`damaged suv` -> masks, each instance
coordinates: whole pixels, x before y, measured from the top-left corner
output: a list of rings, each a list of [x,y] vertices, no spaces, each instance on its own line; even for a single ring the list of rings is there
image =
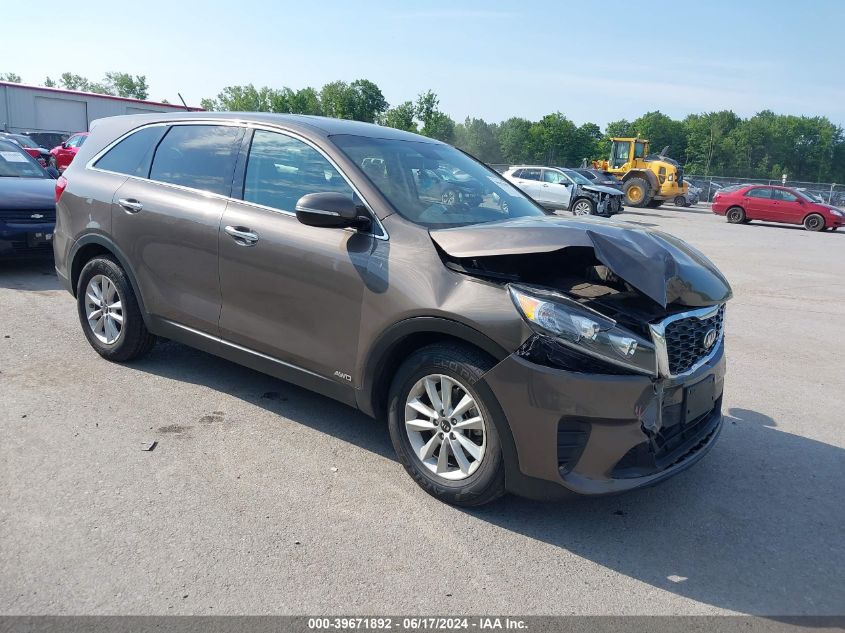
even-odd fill
[[[494,172],[451,146],[406,132],[363,123],[297,115],[182,113],[116,117],[100,120],[57,186],[58,207],[54,247],[57,272],[76,299],[80,326],[94,350],[109,361],[124,362],[146,354],[160,337],[176,340],[316,391],[387,421],[396,453],[409,474],[430,494],[453,504],[479,505],[508,491],[535,498],[616,493],[655,483],[695,463],[714,444],[722,423],[724,305],[732,293],[727,281],[704,255],[672,236],[599,219],[552,216]],[[457,174],[469,196],[434,196],[419,186],[421,172]]]

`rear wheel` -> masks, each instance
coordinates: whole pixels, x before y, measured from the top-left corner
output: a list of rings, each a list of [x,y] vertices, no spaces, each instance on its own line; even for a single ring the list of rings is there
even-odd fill
[[[674,200],[675,207],[676,206],[684,207],[689,206],[684,196],[676,196]]]
[[[156,342],[156,337],[149,332],[145,326],[137,300],[126,273],[116,261],[109,257],[98,257],[89,261],[81,271],[77,286],[77,305],[80,322],[86,337],[93,348],[103,357],[112,361],[121,362],[138,358],[149,352]]]
[[[477,384],[494,363],[489,357],[472,347],[443,343],[427,346],[410,355],[395,376],[390,391],[388,406],[388,421],[391,438],[399,460],[413,479],[429,494],[448,503],[465,506],[477,506],[494,500],[504,493],[504,465],[501,444],[493,417],[500,408],[490,401],[492,394]]]
[[[823,230],[825,227],[825,223],[824,219],[821,215],[817,214],[809,214],[804,220],[803,224],[806,230],[816,232]]]
[[[574,216],[581,216],[590,215],[595,213],[595,205],[592,200],[585,198],[581,198],[576,200],[571,209]]]
[[[746,215],[744,211],[741,207],[731,207],[726,214],[726,218],[728,222],[733,224],[744,223],[746,220]]]
[[[645,179],[638,177],[633,177],[624,182],[623,191],[625,198],[625,204],[629,206],[638,207],[642,207],[646,205],[650,196],[650,187]]]

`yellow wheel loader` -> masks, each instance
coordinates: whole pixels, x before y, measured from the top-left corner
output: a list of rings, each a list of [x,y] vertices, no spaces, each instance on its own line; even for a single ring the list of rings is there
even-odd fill
[[[611,138],[611,151],[609,160],[592,161],[594,169],[605,171],[615,175],[623,182],[624,204],[628,206],[657,208],[665,201],[687,195],[688,185],[683,179],[683,167],[676,161],[666,156],[668,146],[660,154],[654,155],[649,154],[649,140],[637,138]]]

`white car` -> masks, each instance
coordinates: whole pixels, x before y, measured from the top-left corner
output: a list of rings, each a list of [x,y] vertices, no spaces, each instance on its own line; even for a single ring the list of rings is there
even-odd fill
[[[622,192],[617,189],[601,185],[595,185],[588,179],[573,170],[564,168],[525,165],[512,167],[503,173],[503,177],[514,184],[544,207],[554,210],[562,209],[571,211],[575,215],[598,215],[609,216],[623,211]]]

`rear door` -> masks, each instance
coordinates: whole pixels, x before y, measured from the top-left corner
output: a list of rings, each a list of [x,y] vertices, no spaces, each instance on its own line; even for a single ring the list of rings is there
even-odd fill
[[[749,219],[777,221],[777,211],[772,202],[772,187],[755,187],[746,191],[743,197],[743,204],[745,208],[746,216]]]
[[[130,177],[115,193],[112,209],[113,233],[132,265],[147,309],[150,313],[171,322],[217,336],[220,307],[218,260],[218,234],[221,220],[231,189],[234,170],[244,128],[217,124],[176,124],[168,128],[156,145],[147,177]]]
[[[527,194],[537,201],[542,203],[541,176],[541,169],[537,168],[522,168],[515,173],[514,180],[515,184]]]
[[[355,198],[355,192],[334,164],[314,146],[295,136],[268,130],[255,130],[244,172],[243,187],[242,200],[231,200],[224,214],[220,237],[220,279],[222,298],[220,326],[223,339],[324,377],[341,376],[340,380],[349,381],[354,372],[367,265],[377,238],[365,232],[307,226],[296,220],[295,209],[298,199],[307,193],[336,192]]]
[[[541,196],[545,205],[553,208],[565,210],[569,208],[573,188],[573,184],[567,177],[556,170],[548,169],[542,170]]]

